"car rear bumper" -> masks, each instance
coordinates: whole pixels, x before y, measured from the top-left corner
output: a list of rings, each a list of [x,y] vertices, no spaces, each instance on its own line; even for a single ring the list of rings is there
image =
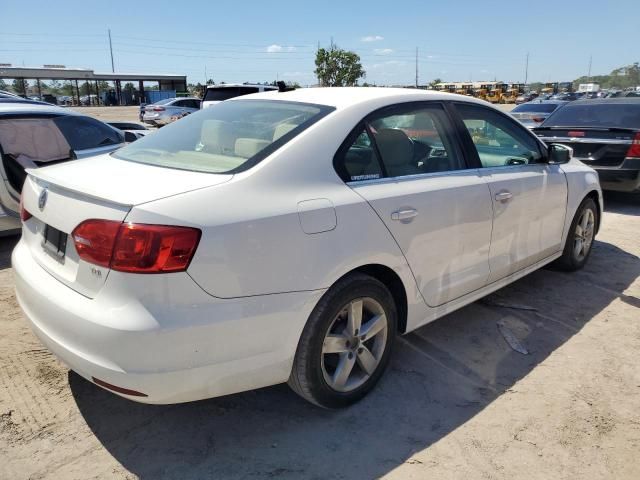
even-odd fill
[[[299,337],[307,319],[323,291],[303,292],[220,300],[203,292],[186,273],[159,275],[136,275],[111,272],[99,294],[93,300],[85,297],[66,286],[48,274],[33,258],[25,242],[21,241],[14,250],[12,260],[15,274],[16,296],[33,330],[45,346],[74,371],[89,380],[144,394],[140,396],[119,392],[115,393],[139,402],[160,404],[184,402],[224,395],[284,382],[288,379]]]
[[[598,172],[600,183],[603,190],[626,192],[635,192],[640,191],[640,159],[634,158],[627,158],[618,166],[613,166],[609,167],[594,165],[593,162],[583,161]]]

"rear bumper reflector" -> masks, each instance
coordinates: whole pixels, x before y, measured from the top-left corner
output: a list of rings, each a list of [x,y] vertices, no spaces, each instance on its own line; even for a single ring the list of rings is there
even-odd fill
[[[103,381],[94,377],[91,377],[93,382],[98,385],[115,392],[120,393],[125,395],[141,397],[148,397],[148,395],[137,391],[121,387],[116,386]]]

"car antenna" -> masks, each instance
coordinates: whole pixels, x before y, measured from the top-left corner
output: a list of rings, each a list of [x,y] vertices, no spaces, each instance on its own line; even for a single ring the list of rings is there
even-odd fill
[[[280,92],[286,92],[295,90],[296,88],[292,86],[287,86],[285,82],[283,81],[278,81],[277,84],[279,93]]]

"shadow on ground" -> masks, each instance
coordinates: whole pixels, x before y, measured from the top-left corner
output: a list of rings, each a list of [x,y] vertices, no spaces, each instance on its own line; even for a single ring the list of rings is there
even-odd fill
[[[175,478],[301,478],[374,478],[387,473],[466,422],[526,375],[616,298],[637,306],[640,299],[621,294],[640,274],[640,259],[608,243],[596,242],[590,262],[585,270],[572,274],[541,270],[488,297],[399,339],[390,369],[370,396],[351,408],[340,411],[322,410],[302,401],[284,385],[211,400],[172,406],[145,406],[117,397],[70,373],[69,381],[76,402],[87,423],[104,446],[126,469],[144,479]],[[499,321],[529,350],[527,355],[516,352],[507,343],[497,327]]]
[[[20,239],[20,235],[8,235],[6,236],[0,236],[0,270],[1,270],[11,267],[11,253],[13,249]]]
[[[604,202],[605,212],[608,212],[636,216],[640,216],[640,194],[634,194],[619,192],[604,192]]]

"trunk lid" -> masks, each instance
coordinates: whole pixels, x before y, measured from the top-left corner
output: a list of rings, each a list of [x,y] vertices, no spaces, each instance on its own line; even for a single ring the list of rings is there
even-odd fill
[[[94,298],[105,282],[109,269],[86,262],[79,258],[71,234],[78,225],[87,219],[99,219],[123,221],[133,206],[202,188],[213,186],[228,181],[233,175],[220,175],[178,170],[129,162],[105,155],[100,157],[66,163],[40,169],[29,170],[23,189],[24,208],[33,216],[23,223],[23,238],[37,263],[54,277],[69,287],[90,298]]]
[[[633,129],[616,128],[554,127],[543,127],[535,128],[535,133],[546,143],[558,143],[566,145],[573,149],[575,158],[592,167],[618,167],[623,163],[637,131]]]

